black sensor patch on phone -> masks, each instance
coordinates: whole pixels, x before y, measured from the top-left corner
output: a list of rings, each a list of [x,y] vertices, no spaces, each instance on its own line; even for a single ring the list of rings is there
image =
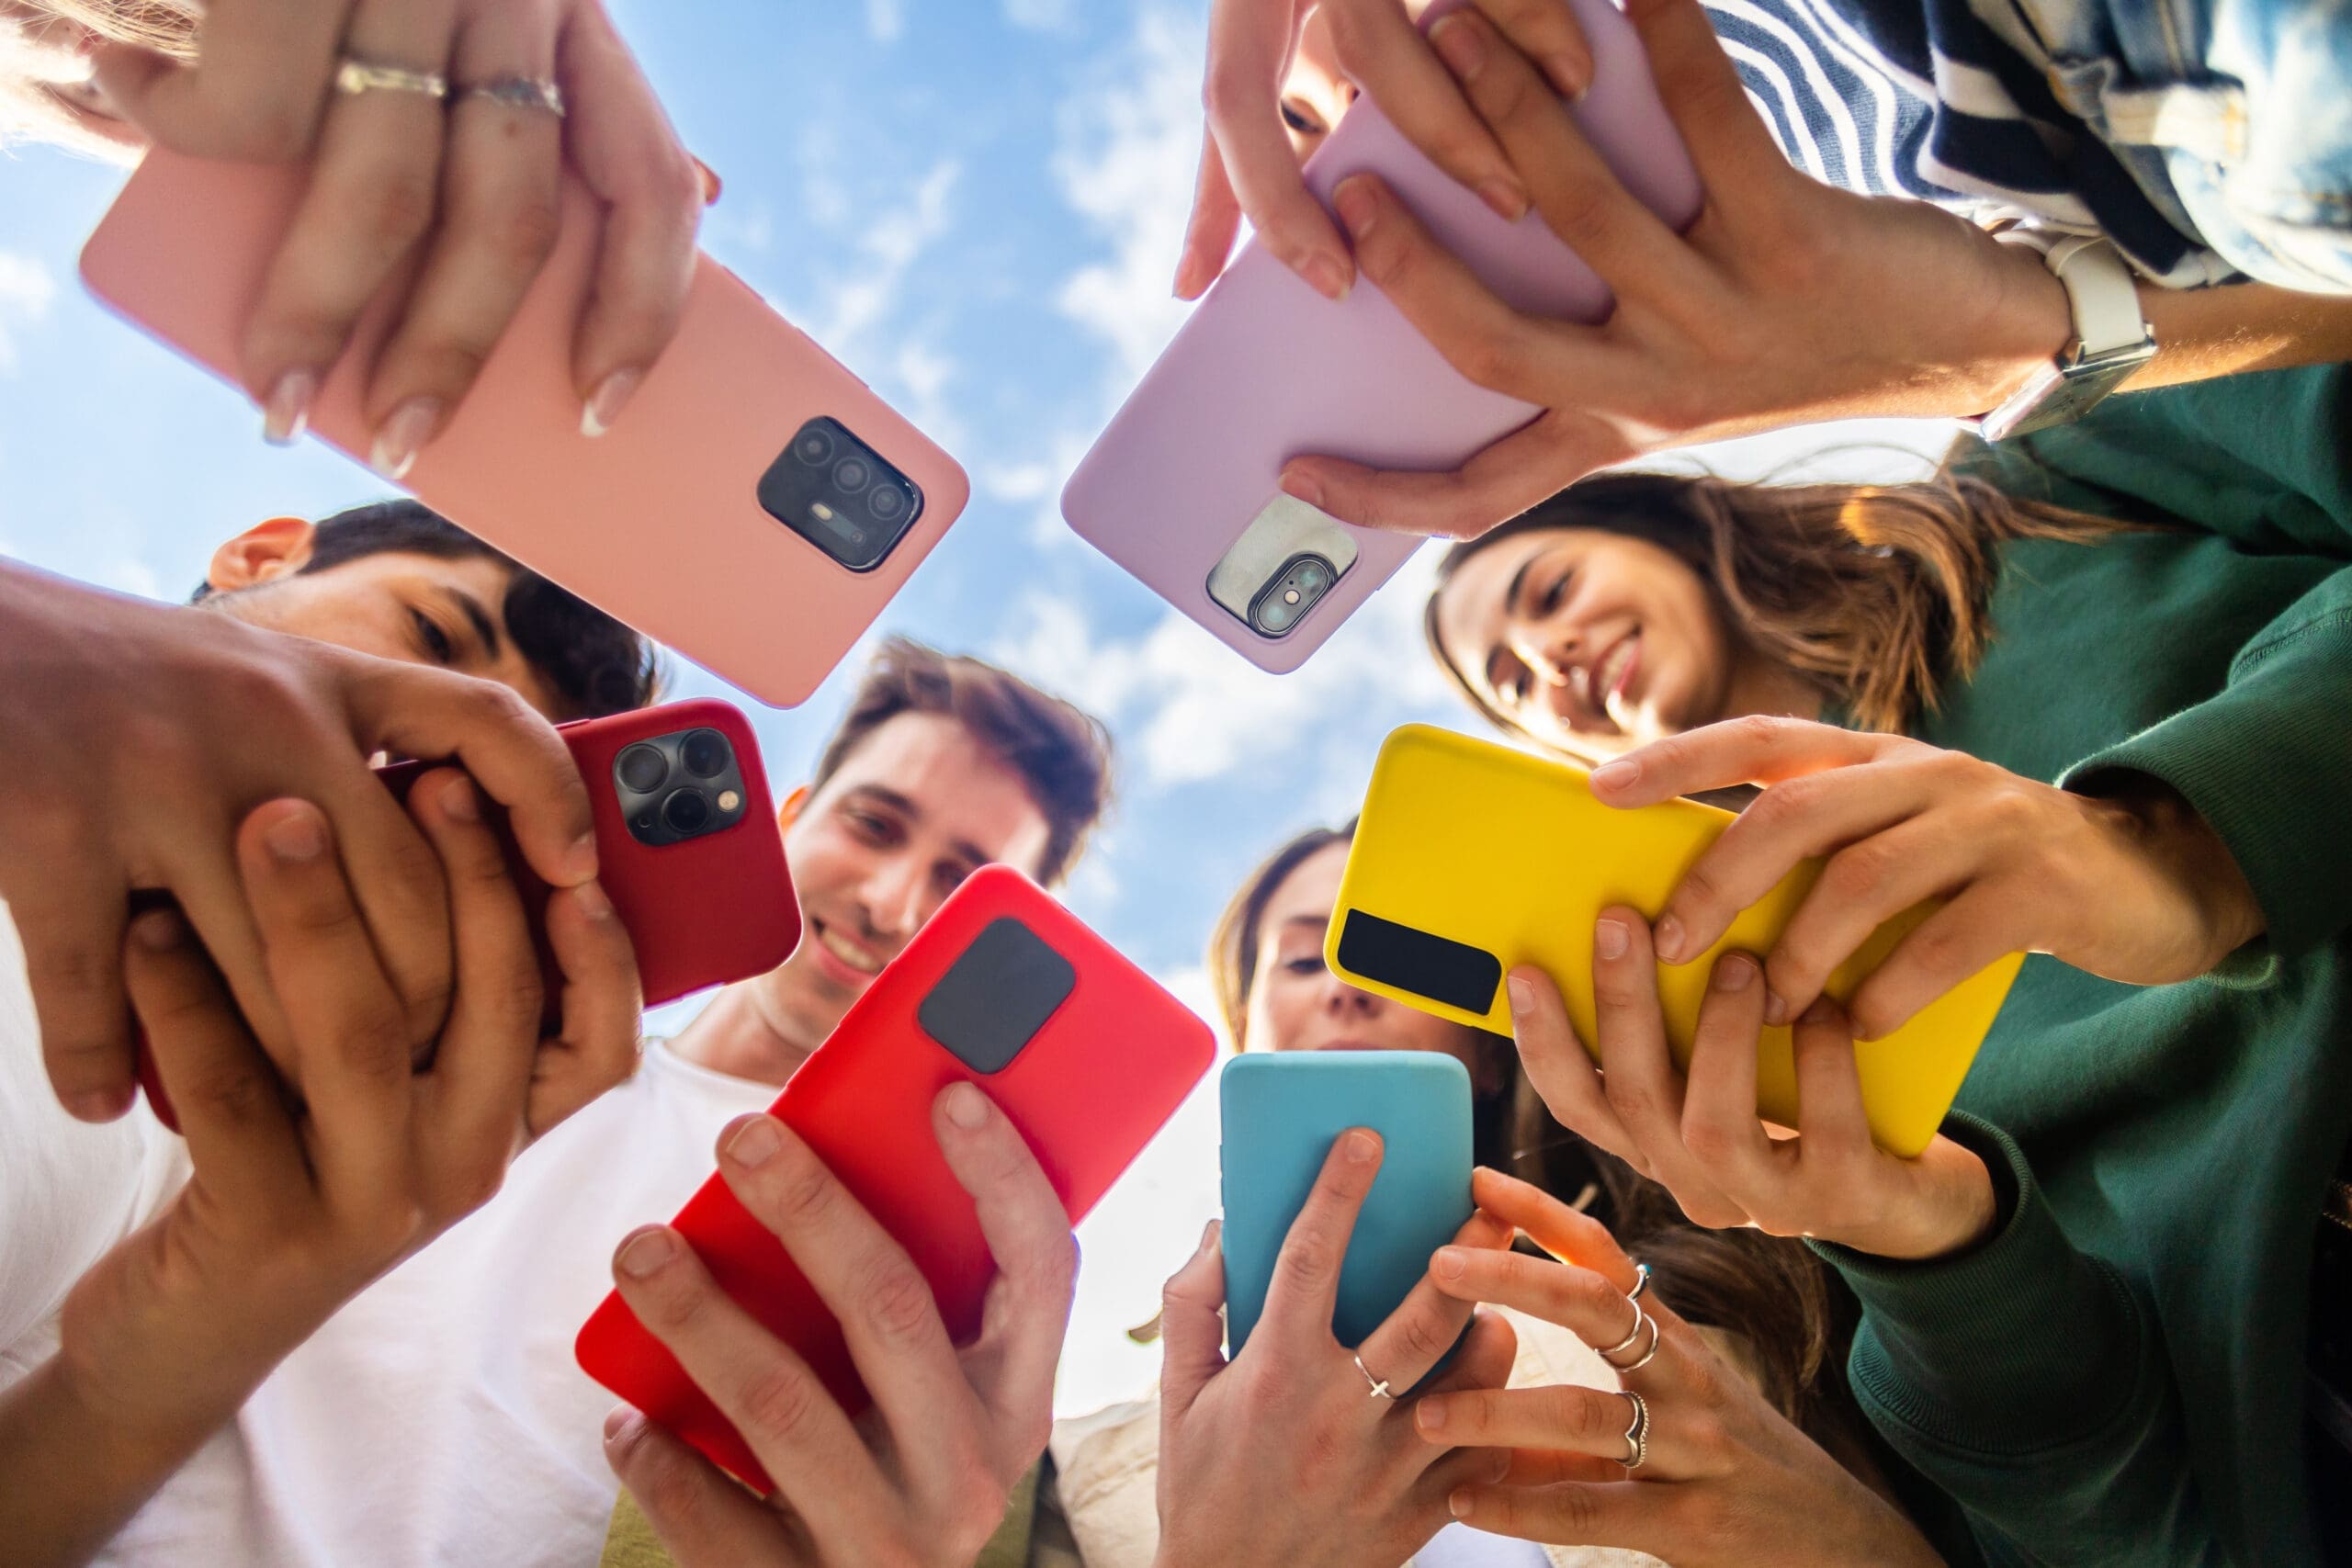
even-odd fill
[[[979,933],[919,1005],[916,1020],[924,1032],[978,1073],[995,1074],[1012,1061],[1071,993],[1076,980],[1074,966],[1016,918],[997,918]]]
[[[1351,908],[1346,912],[1337,950],[1340,962],[1344,970],[1468,1012],[1485,1014],[1490,1010],[1503,973],[1499,960],[1484,950]]]

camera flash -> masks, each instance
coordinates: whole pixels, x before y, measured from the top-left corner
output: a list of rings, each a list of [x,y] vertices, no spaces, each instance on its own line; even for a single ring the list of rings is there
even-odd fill
[[[811,511],[820,520],[831,522],[836,514],[831,508],[822,502],[813,502],[811,505]]]
[[[1283,595],[1284,604],[1295,604],[1299,603],[1301,595],[1297,589],[1286,590]]]
[[[718,805],[721,810],[729,811],[735,810],[741,803],[741,798],[739,792],[732,790],[721,792],[718,797]]]

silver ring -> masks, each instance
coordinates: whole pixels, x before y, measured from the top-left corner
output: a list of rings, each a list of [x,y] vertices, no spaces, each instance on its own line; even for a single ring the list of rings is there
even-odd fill
[[[1631,1391],[1621,1391],[1632,1403],[1634,1413],[1624,1436],[1628,1445],[1628,1457],[1623,1462],[1629,1472],[1639,1469],[1646,1461],[1646,1438],[1649,1423],[1649,1409],[1644,1396]]]
[[[1656,1355],[1659,1347],[1661,1335],[1656,1321],[1645,1316],[1645,1320],[1651,1331],[1648,1344],[1640,1356],[1632,1361],[1622,1364],[1609,1362],[1621,1375],[1629,1374],[1646,1365]]]
[[[446,98],[449,90],[447,78],[439,73],[417,71],[345,56],[341,61],[333,82],[336,93],[353,97],[371,90],[387,90],[421,95],[439,101]]]
[[[1651,1269],[1646,1263],[1637,1263],[1636,1268],[1637,1279],[1634,1286],[1627,1294],[1627,1300],[1638,1302],[1648,1287],[1651,1280]]]
[[[520,110],[543,112],[561,119],[567,112],[560,86],[554,80],[516,75],[504,75],[465,87],[459,96],[464,99],[489,99]]]
[[[1359,1353],[1352,1358],[1357,1368],[1365,1377],[1369,1387],[1370,1397],[1393,1400],[1389,1383],[1383,1380],[1375,1379],[1363,1363]]]
[[[1625,1337],[1616,1344],[1607,1348],[1597,1348],[1600,1355],[1604,1360],[1629,1348],[1640,1339],[1644,1326],[1650,1322],[1646,1314],[1637,1303],[1632,1303],[1629,1297],[1629,1304],[1634,1304],[1636,1314],[1636,1321]]]

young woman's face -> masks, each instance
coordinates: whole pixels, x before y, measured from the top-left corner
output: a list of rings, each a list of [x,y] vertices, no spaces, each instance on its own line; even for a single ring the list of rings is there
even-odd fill
[[[1602,529],[1536,529],[1481,550],[1461,564],[1438,596],[1435,625],[1441,653],[1493,708],[1539,741],[1577,755],[1607,755],[1724,717],[1735,671],[1735,646],[1707,585],[1697,571],[1661,546]]]
[[[1336,900],[1349,846],[1340,841],[1319,850],[1295,867],[1270,896],[1261,918],[1242,1049],[1266,1051],[1344,1049],[1445,1052],[1464,1063],[1483,1093],[1493,1086],[1478,1082],[1484,1070],[1476,1032],[1347,985],[1329,971],[1322,959],[1325,934]]]
[[[1297,159],[1303,164],[1336,127],[1356,97],[1359,90],[1340,71],[1327,19],[1319,7],[1308,15],[1281,88],[1280,110]]]

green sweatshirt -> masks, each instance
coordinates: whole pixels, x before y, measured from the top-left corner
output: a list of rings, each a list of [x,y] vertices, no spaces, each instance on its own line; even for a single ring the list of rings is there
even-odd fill
[[[1961,465],[2012,492],[2178,530],[2121,536],[2093,547],[2038,541],[2007,547],[1994,607],[1998,637],[1979,672],[1916,732],[2033,777],[2094,792],[2126,772],[2154,776],[2177,789],[2223,838],[2258,896],[2268,933],[2203,980],[2148,989],[2105,982],[2041,956],[2030,957],[1962,1091],[1951,1132],[1984,1154],[2009,1201],[1999,1234],[1957,1258],[1905,1266],[1823,1246],[1865,1306],[1850,1367],[1855,1392],[1889,1442],[1968,1511],[1976,1550],[1993,1562],[2300,1565],[2319,1560],[2306,1501],[2303,1362],[2313,1229],[2326,1179],[2352,1132],[2352,376],[2326,367],[2116,398],[2080,424],[1962,456]]]

